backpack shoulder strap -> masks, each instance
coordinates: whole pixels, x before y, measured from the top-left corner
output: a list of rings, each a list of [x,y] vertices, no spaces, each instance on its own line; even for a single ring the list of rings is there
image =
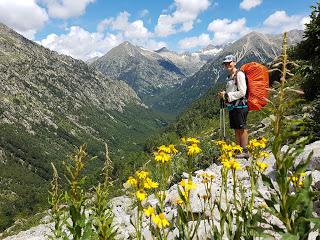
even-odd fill
[[[247,84],[247,79],[246,75],[242,70],[238,69],[235,74],[234,76],[235,84],[237,87],[238,90],[238,84],[237,75],[239,72],[243,72],[245,76],[246,82],[246,86]]]
[[[248,80],[246,75],[245,72],[244,72],[240,69],[238,69],[235,74],[234,77],[236,87],[237,85],[237,90],[239,90],[238,85],[237,75],[239,72],[243,72],[245,76],[246,86],[247,87],[245,97],[241,98],[245,100],[248,98]]]

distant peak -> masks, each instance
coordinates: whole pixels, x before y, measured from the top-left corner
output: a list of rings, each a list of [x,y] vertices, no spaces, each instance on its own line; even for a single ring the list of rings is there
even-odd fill
[[[164,47],[163,47],[159,49],[154,52],[160,53],[163,52],[171,52],[168,48]]]
[[[135,45],[134,45],[130,42],[129,41],[125,41],[123,42],[118,46],[126,46],[135,47]]]
[[[203,48],[204,51],[209,50],[216,48],[213,44],[209,44],[207,47]]]
[[[251,32],[244,36],[252,37],[253,36],[265,37],[266,35],[260,32],[254,31]]]

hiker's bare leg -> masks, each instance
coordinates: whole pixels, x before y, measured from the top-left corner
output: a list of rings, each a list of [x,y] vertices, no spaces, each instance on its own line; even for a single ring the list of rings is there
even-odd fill
[[[235,132],[237,136],[239,143],[236,144],[238,144],[243,148],[243,152],[237,155],[236,154],[236,158],[243,158],[247,159],[249,158],[248,149],[247,151],[248,137],[248,130],[246,129],[236,129]]]
[[[246,148],[246,147],[248,144],[248,130],[246,129],[240,129],[240,145],[242,148]]]
[[[246,129],[235,129],[236,143],[236,144],[241,146],[242,148],[246,148],[246,147],[248,143],[248,130]]]
[[[235,129],[235,138],[236,144],[241,146],[240,143],[241,145],[241,140],[240,136],[239,129]]]

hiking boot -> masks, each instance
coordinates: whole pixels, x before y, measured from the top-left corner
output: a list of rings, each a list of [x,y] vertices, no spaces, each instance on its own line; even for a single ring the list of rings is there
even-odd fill
[[[247,158],[249,158],[249,154],[247,152],[243,152],[241,153],[237,155],[236,154],[236,158],[240,159],[241,158],[249,159]]]

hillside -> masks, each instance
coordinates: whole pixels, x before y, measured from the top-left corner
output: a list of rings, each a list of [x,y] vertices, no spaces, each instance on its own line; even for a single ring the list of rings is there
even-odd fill
[[[51,178],[51,169],[50,162],[54,162],[60,170],[62,161],[73,151],[74,147],[86,143],[90,154],[99,155],[95,161],[90,162],[89,172],[92,179],[99,177],[95,173],[101,164],[105,143],[109,144],[112,154],[117,155],[119,160],[128,152],[142,149],[141,143],[146,136],[164,124],[161,118],[156,118],[154,113],[143,104],[133,89],[122,81],[115,81],[104,76],[83,62],[51,51],[23,37],[4,25],[0,23],[0,89],[1,93],[0,124],[1,135],[0,144],[0,231],[9,226],[17,216],[30,215],[42,208],[47,201],[47,185]]]

